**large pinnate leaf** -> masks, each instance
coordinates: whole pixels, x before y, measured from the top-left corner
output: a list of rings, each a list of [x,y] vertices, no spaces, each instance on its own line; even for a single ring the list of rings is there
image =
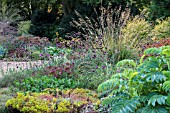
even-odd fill
[[[144,63],[143,63],[138,67],[138,71],[141,73],[142,72],[146,72],[157,71],[159,68],[160,63],[158,59],[154,58],[152,58],[145,60]]]
[[[166,80],[166,76],[161,72],[150,72],[152,73],[148,73],[146,77],[146,81],[148,82],[152,81],[153,82],[159,83],[165,81]]]
[[[150,54],[154,55],[158,55],[161,54],[161,49],[157,48],[148,48],[150,49],[146,49],[144,52],[144,55],[152,55]]]
[[[111,113],[132,113],[130,112],[139,113],[168,113],[170,109],[170,94],[168,95],[170,91],[170,46],[164,46],[160,48],[152,48],[145,50],[143,58],[141,58],[141,61],[139,65],[137,65],[131,60],[127,60],[127,59],[119,62],[116,66],[124,69],[125,70],[121,73],[113,75],[113,76],[110,80],[105,82],[101,84],[98,88],[101,91],[108,89],[106,90],[113,90],[112,91],[109,96],[111,95],[113,97],[106,98],[103,102],[107,105],[110,110],[111,107]],[[124,93],[128,95],[127,97],[121,96],[121,97],[117,95],[121,93]],[[140,98],[136,99],[133,98],[137,96],[140,96]],[[146,58],[145,56],[150,56]],[[122,81],[126,81],[127,82],[122,82]]]
[[[168,70],[170,70],[170,58],[166,58],[166,63],[168,67]]]
[[[102,102],[102,105],[108,105],[106,106],[111,105],[118,102],[118,101],[124,97],[121,96],[110,96],[106,97]]]
[[[163,46],[159,48],[162,49],[160,50],[170,49],[170,46]]]
[[[135,113],[168,113],[168,112],[165,108],[165,107],[160,106],[156,107],[150,106],[146,106],[142,108],[136,111],[138,112]]]
[[[165,81],[163,84],[162,89],[166,91],[166,92],[170,92],[170,79],[169,81]]]
[[[165,55],[166,57],[170,57],[170,49],[164,49],[161,54]]]
[[[103,92],[111,89],[113,90],[114,88],[118,83],[119,82],[115,79],[110,79],[106,81],[98,86],[98,90],[99,92]]]
[[[108,90],[113,90],[120,89],[117,91],[121,91],[122,86],[123,87],[126,87],[127,85],[127,78],[124,77],[124,73],[118,73],[114,75],[113,74],[112,78],[104,82],[98,86],[98,91],[100,92],[104,92]]]
[[[170,106],[170,92],[167,98],[166,104],[169,106]]]
[[[162,71],[162,73],[166,76],[167,80],[170,80],[170,71]]]
[[[148,105],[156,106],[156,103],[160,105],[164,105],[166,101],[167,97],[168,96],[159,95],[155,95],[151,97],[148,102]]]
[[[111,113],[134,113],[135,111],[141,103],[140,102],[138,99],[132,99],[130,100],[121,100],[116,103],[112,105],[112,109]]]
[[[116,67],[122,67],[127,66],[136,67],[137,64],[133,61],[135,60],[123,59],[125,60],[119,61],[116,65]]]

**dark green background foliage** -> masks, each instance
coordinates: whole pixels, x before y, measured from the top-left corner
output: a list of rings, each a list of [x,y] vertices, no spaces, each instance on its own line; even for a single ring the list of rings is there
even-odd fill
[[[31,20],[32,24],[30,28],[29,33],[30,33],[37,36],[44,37],[49,37],[49,38],[54,36],[55,34],[55,29],[57,21],[56,20],[57,14],[56,16],[55,12],[48,13],[45,9],[41,10],[36,10],[34,14],[32,15]]]
[[[153,21],[155,21],[157,19],[164,19],[169,16],[170,16],[170,0],[152,0],[149,6],[148,7],[149,16],[148,14],[148,20]]]
[[[44,9],[48,7],[48,4],[52,4],[52,5],[56,3],[56,0],[2,0],[1,2],[7,3],[7,5],[13,5],[16,7],[14,8],[20,9],[20,13],[23,17],[24,16],[25,19],[30,19],[32,15],[35,11],[40,9]]]
[[[78,31],[77,29],[70,26],[69,22],[71,22],[73,18],[77,20],[77,17],[74,11],[76,10],[78,12],[84,17],[85,15],[89,17],[90,18],[96,18],[96,15],[94,11],[94,7],[97,11],[97,14],[99,14],[99,8],[101,5],[105,7],[109,6],[110,4],[113,9],[117,7],[117,8],[121,6],[123,10],[126,7],[131,8],[131,14],[133,15],[140,14],[144,9],[147,12],[143,15],[145,16],[147,20],[155,22],[157,18],[158,19],[163,19],[169,16],[170,16],[170,0],[103,0],[101,4],[101,0],[3,0],[0,2],[0,6],[4,7],[4,5],[11,6],[16,6],[14,7],[20,10],[19,14],[23,17],[24,20],[30,20],[31,18],[32,24],[32,25],[30,29],[30,33],[34,35],[41,36],[45,36],[51,39],[52,38],[56,38],[55,33],[58,32],[63,38],[66,33],[74,31]],[[57,14],[59,6],[57,5],[62,4],[62,8],[63,14],[62,16]],[[47,9],[49,5],[52,6],[52,11],[51,13],[47,13]]]
[[[78,20],[78,16],[75,14],[74,10],[75,10],[80,14],[81,14],[82,17],[86,16],[88,17],[92,17],[90,18],[96,17],[96,15],[94,11],[94,8],[87,4],[83,3],[80,3],[75,6],[73,11],[68,14],[67,14],[64,16],[62,18],[60,22],[58,27],[57,32],[59,32],[60,36],[61,34],[63,38],[65,34],[71,32],[76,32],[80,31],[70,25],[70,22],[74,20],[72,19]]]

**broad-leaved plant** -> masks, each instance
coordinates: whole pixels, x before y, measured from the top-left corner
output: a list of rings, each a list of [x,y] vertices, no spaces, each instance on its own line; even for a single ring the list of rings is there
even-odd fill
[[[101,110],[113,113],[133,113],[131,112],[140,113],[166,113],[170,112],[170,46],[162,46],[164,47],[156,48],[150,48],[144,51],[144,55],[141,57],[139,65],[132,60],[128,60],[128,59],[118,62],[116,66],[119,72],[112,76],[112,78],[106,81],[98,86],[98,91],[101,92],[103,98]]]

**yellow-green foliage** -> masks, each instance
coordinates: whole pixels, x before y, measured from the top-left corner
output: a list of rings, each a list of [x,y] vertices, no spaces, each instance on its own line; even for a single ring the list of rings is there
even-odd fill
[[[34,51],[34,53],[33,51],[31,55],[32,59],[36,60],[40,59],[39,54],[40,56],[40,51]]]
[[[142,18],[138,16],[135,17],[126,24],[126,25],[122,30],[123,34],[123,38],[126,39],[124,43],[128,43],[129,42],[131,44],[138,45],[138,42],[139,44],[141,40],[146,39],[147,39],[151,30],[151,27],[149,23]]]
[[[168,38],[170,35],[170,17],[162,21],[158,21],[159,24],[157,25],[155,25],[154,29],[152,31],[152,36],[158,38]]]
[[[81,88],[77,88],[73,90],[69,89],[71,90],[66,90],[62,92],[67,95],[67,94],[72,95],[76,95],[77,97],[73,99],[77,100],[81,100],[85,103],[88,103],[87,99],[88,100],[90,100],[93,104],[98,105],[100,104],[100,100],[96,97],[98,97],[97,93],[94,92],[90,90]]]
[[[29,30],[31,25],[31,21],[21,21],[18,26],[18,34],[20,35],[29,34]]]
[[[17,97],[11,99],[6,102],[6,107],[13,107],[11,108],[16,109],[20,111],[21,112],[25,112],[38,113],[42,113],[44,112],[49,113],[53,112],[55,105],[55,99],[56,101],[55,97],[54,100],[52,97],[52,100],[41,99],[40,97],[48,94],[42,93],[33,93],[29,94],[28,92],[25,96],[23,93],[17,93]]]
[[[57,90],[56,95],[53,95],[46,92],[40,93],[28,93],[25,95],[22,93],[17,93],[17,96],[11,99],[6,102],[6,107],[10,109],[10,108],[18,110],[21,112],[28,113],[62,113],[73,112],[77,112],[80,107],[84,105],[87,105],[93,103],[93,105],[99,105],[100,101],[101,100],[97,99],[97,94],[89,90],[81,89],[74,89],[76,90],[71,89],[70,90],[60,91]],[[59,92],[61,93],[62,91],[62,94],[58,94]]]

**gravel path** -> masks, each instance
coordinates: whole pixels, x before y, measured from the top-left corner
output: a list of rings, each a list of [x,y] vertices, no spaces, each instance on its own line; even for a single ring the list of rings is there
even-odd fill
[[[10,70],[15,70],[28,69],[32,67],[39,66],[43,64],[42,61],[37,61],[23,62],[12,62],[0,61],[0,79],[2,76],[2,72],[6,73]]]

